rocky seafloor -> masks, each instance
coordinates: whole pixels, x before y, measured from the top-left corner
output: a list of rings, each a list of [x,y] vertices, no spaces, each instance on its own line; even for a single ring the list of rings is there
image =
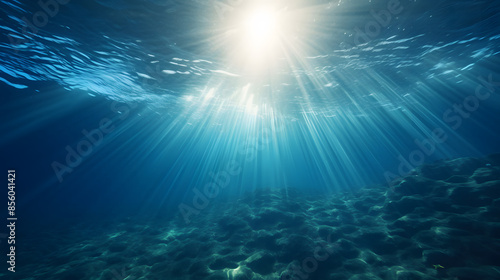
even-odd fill
[[[436,279],[461,280],[500,279],[500,154],[480,159],[466,158],[447,160],[421,166],[408,175],[394,182],[393,186],[368,187],[354,192],[319,196],[306,196],[295,190],[274,190],[264,189],[251,193],[235,202],[214,202],[186,224],[181,217],[170,221],[138,222],[133,219],[110,222],[103,226],[77,226],[63,231],[43,232],[22,241],[33,245],[18,254],[23,263],[14,279],[94,279],[103,280],[208,279],[262,279],[403,280]]]

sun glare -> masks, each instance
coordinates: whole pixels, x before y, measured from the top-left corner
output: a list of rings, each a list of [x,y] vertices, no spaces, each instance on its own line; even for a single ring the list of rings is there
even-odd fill
[[[224,28],[220,29],[225,31],[221,45],[223,50],[227,50],[227,60],[235,71],[255,82],[261,80],[267,80],[274,77],[270,74],[278,72],[284,67],[287,67],[286,63],[292,63],[290,58],[302,55],[302,49],[297,32],[300,28],[297,24],[304,21],[304,11],[299,9],[289,10],[288,7],[270,3],[265,3],[261,5],[255,4],[249,4],[235,11],[232,17],[225,22],[227,30]]]
[[[274,34],[276,26],[276,15],[270,11],[266,10],[256,10],[249,14],[248,18],[246,19],[245,26],[248,38],[257,42],[254,43],[262,43],[270,39]]]
[[[243,21],[244,41],[245,48],[248,48],[252,52],[258,51],[260,53],[271,47],[273,43],[277,40],[278,34],[278,22],[277,13],[269,9],[261,8],[259,9],[255,9],[248,13]]]

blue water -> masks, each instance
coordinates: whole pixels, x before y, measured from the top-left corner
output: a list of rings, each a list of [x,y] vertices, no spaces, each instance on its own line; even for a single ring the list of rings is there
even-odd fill
[[[406,175],[413,168],[438,160],[462,157],[480,157],[500,152],[500,68],[500,1],[374,1],[250,1],[269,4],[283,18],[282,29],[272,35],[272,52],[250,52],[236,42],[242,32],[240,23],[249,1],[105,0],[47,2],[45,9],[35,1],[11,1],[0,2],[0,52],[1,170],[15,169],[17,177],[18,216],[27,222],[21,225],[66,223],[91,217],[96,220],[135,215],[146,217],[184,217],[181,205],[191,207],[198,191],[209,195],[209,207],[219,201],[232,201],[258,189],[297,189],[305,193],[327,195],[374,185],[390,186],[391,181]]]

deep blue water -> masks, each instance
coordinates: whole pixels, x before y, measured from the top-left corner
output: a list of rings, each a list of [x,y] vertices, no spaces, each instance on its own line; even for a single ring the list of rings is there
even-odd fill
[[[87,209],[88,199],[94,200],[94,210],[104,207],[124,209],[157,207],[179,203],[193,195],[192,188],[211,182],[210,172],[219,173],[232,159],[240,163],[242,171],[223,191],[223,195],[234,195],[263,186],[301,188],[319,192],[358,187],[385,181],[384,172],[398,174],[399,154],[407,159],[418,146],[414,141],[428,139],[435,128],[442,128],[448,136],[425,160],[489,154],[498,151],[498,82],[486,100],[469,100],[467,118],[457,112],[443,116],[455,104],[463,104],[481,83],[480,79],[498,81],[497,69],[499,47],[498,4],[490,1],[427,2],[401,1],[383,29],[370,12],[387,11],[387,1],[358,2],[290,1],[276,4],[294,19],[286,22],[293,30],[283,36],[280,48],[255,70],[249,71],[238,55],[244,51],[234,46],[226,33],[238,27],[233,15],[245,6],[236,4],[222,16],[217,15],[218,1],[91,1],[47,7],[54,17],[47,16],[40,4],[2,1],[2,90],[4,115],[2,145],[4,165],[18,168],[28,187],[23,189],[27,205],[40,203],[47,193],[61,207],[67,203]],[[52,164],[56,162],[66,165],[67,145],[75,149],[83,137],[82,129],[89,131],[98,128],[103,117],[112,120],[114,129],[71,173],[63,171],[61,184]],[[24,25],[23,18],[31,22],[31,27]]]
[[[219,201],[233,200],[260,188],[294,188],[312,194],[328,194],[382,184],[405,175],[409,169],[438,160],[462,157],[480,157],[500,152],[500,69],[500,1],[383,1],[249,1],[270,6],[280,17],[279,27],[265,41],[271,41],[268,52],[256,46],[241,46],[239,40],[246,31],[240,25],[250,4],[245,1],[221,1],[133,0],[52,1],[45,9],[34,1],[13,1],[0,2],[0,50],[1,172],[16,169],[18,215],[27,229],[33,224],[60,224],[91,217],[96,220],[136,214],[145,218],[180,216],[179,205],[193,206],[193,198],[209,184],[213,183],[209,207]]]

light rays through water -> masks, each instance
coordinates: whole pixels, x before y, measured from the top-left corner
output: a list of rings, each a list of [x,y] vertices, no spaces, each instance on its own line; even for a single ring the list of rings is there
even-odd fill
[[[56,81],[64,88],[127,103],[139,102],[142,106],[127,117],[99,149],[113,148],[103,159],[110,162],[119,157],[126,171],[138,166],[157,166],[158,170],[138,168],[150,177],[155,198],[166,202],[172,193],[181,192],[188,200],[194,189],[213,181],[213,175],[226,170],[229,163],[236,161],[241,170],[220,193],[226,195],[237,194],[263,186],[295,187],[319,191],[334,191],[383,182],[386,170],[396,174],[400,158],[410,161],[412,152],[422,150],[419,144],[431,139],[436,128],[441,128],[449,138],[427,155],[424,151],[425,161],[448,157],[476,155],[482,152],[466,133],[478,127],[488,132],[487,121],[498,104],[494,94],[467,118],[461,117],[461,126],[455,129],[458,113],[453,111],[448,121],[443,115],[456,103],[461,104],[481,83],[477,77],[489,75],[499,51],[498,34],[471,34],[466,30],[454,33],[455,38],[431,38],[428,30],[403,31],[417,24],[401,14],[379,36],[364,44],[353,45],[354,28],[365,24],[372,8],[359,4],[314,4],[298,1],[285,5],[279,2],[268,1],[263,7],[237,6],[220,19],[210,4],[177,7],[182,25],[167,25],[164,11],[147,11],[158,23],[148,23],[145,35],[112,36],[107,29],[91,34],[99,44],[93,49],[77,38],[64,38],[59,29],[38,35],[36,42],[23,45],[26,52],[12,56],[17,59],[0,69],[6,76],[4,80],[24,87],[22,79],[33,81]],[[139,15],[123,19],[118,12],[109,21],[116,25],[121,22],[131,24],[145,19]],[[88,165],[74,171],[94,173],[106,168],[106,163],[95,163],[95,167]],[[33,107],[30,118],[49,114],[47,107]],[[11,136],[34,129],[35,123],[14,128]],[[173,33],[166,36],[158,26],[164,26]],[[58,18],[70,21],[69,15],[61,14]],[[58,43],[64,51],[53,48]],[[494,132],[483,133],[494,138]]]

